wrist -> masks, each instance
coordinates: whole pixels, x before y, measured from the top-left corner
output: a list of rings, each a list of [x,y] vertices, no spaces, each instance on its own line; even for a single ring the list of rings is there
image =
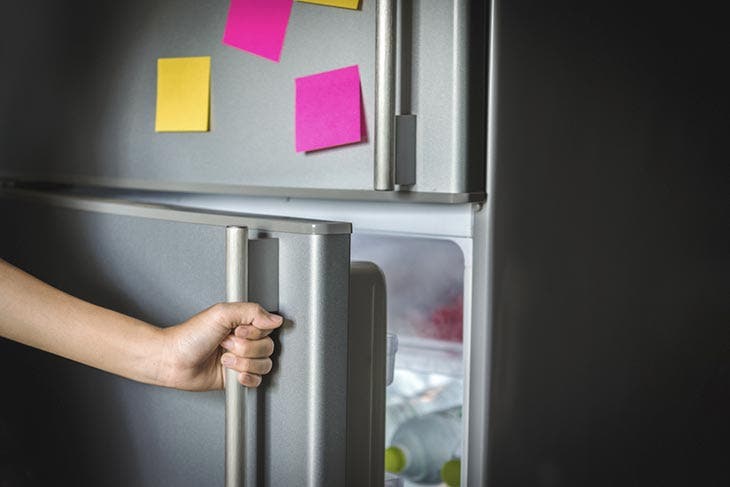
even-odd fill
[[[156,327],[156,336],[154,340],[156,344],[156,353],[153,355],[150,370],[155,370],[154,384],[160,386],[171,388],[177,388],[179,381],[176,377],[176,373],[179,369],[178,365],[177,348],[175,344],[174,327],[164,328]]]

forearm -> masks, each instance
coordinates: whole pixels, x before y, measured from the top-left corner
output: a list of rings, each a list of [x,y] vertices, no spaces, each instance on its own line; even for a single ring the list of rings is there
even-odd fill
[[[166,350],[164,336],[161,329],[139,320],[86,302],[55,289],[0,259],[0,336],[141,382],[163,385]]]

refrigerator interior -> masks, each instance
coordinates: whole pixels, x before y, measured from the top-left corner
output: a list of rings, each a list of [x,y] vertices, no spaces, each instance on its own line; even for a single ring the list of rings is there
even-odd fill
[[[458,420],[459,432],[449,430],[436,443],[421,423],[410,422],[413,435],[425,449],[433,449],[438,443],[448,444],[453,456],[461,456],[464,426],[461,417],[464,394],[463,329],[465,259],[462,249],[456,242],[445,238],[401,236],[365,233],[354,233],[352,240],[352,259],[376,262],[385,275],[388,297],[388,332],[397,336],[398,349],[395,355],[394,381],[387,389],[385,443],[390,447],[400,427],[408,428],[411,418],[426,418],[436,415],[447,415]],[[405,486],[426,484],[405,479]],[[431,465],[439,472],[443,465]]]

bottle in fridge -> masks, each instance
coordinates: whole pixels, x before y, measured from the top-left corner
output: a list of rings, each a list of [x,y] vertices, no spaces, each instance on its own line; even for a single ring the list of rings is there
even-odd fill
[[[444,464],[452,459],[454,452],[458,450],[461,440],[461,408],[455,408],[449,411],[437,412],[410,419],[401,424],[394,434],[389,446],[385,453],[385,467],[387,471],[398,474],[410,481],[428,484],[438,484],[442,481],[441,471]]]

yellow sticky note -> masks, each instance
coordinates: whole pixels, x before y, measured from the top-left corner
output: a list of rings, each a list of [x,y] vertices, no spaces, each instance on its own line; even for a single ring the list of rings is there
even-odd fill
[[[176,132],[209,131],[210,77],[210,57],[185,57],[183,58],[159,58],[157,66],[157,94],[155,132]]]
[[[359,6],[360,0],[299,0],[297,1],[308,3],[318,4],[337,7],[353,9],[357,9]]]

